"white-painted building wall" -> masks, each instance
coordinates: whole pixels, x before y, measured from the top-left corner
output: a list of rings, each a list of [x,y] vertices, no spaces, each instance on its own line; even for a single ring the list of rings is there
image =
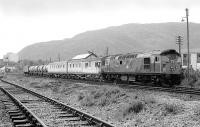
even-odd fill
[[[200,57],[198,56],[200,53],[200,52],[191,52],[190,55],[191,56],[190,59],[191,63],[190,61],[190,66],[195,70],[200,70],[200,61],[198,60]],[[188,53],[184,53],[180,56],[182,56],[182,63],[183,67],[182,65],[183,68],[187,68],[187,64],[183,64],[183,60],[184,62],[183,58],[184,60],[183,54],[187,54]]]
[[[6,62],[18,62],[19,61],[19,57],[18,54],[14,53],[7,53],[7,54],[3,56],[3,61]]]

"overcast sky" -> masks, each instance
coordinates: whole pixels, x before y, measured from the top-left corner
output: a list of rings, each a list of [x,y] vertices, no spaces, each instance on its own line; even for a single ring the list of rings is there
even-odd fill
[[[89,30],[99,29],[111,26],[115,26],[130,23],[146,23],[169,22],[179,22],[184,15],[185,17],[185,7],[189,8],[189,21],[193,22],[200,23],[200,18],[199,14],[200,10],[200,0],[0,0],[0,58],[8,52],[13,52],[17,53],[19,51],[24,47],[33,43],[66,38],[70,38],[79,33]]]

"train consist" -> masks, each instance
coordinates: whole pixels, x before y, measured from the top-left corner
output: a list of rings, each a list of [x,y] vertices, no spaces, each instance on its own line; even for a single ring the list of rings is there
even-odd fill
[[[154,51],[146,53],[132,53],[128,54],[112,55],[100,58],[92,53],[78,55],[71,59],[67,61],[56,62],[50,63],[46,65],[32,66],[26,66],[24,69],[24,74],[29,75],[33,75],[53,77],[69,78],[76,79],[83,79],[103,81],[111,81],[116,82],[121,81],[132,82],[136,81],[137,82],[150,82],[156,85],[166,84],[172,86],[180,84],[182,71],[181,64],[181,58],[180,54],[175,51],[177,50],[171,49],[161,51]]]

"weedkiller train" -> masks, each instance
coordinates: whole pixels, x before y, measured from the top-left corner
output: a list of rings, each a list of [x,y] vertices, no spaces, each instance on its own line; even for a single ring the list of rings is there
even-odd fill
[[[140,82],[150,82],[156,85],[166,84],[170,86],[178,85],[180,84],[182,71],[181,66],[181,56],[176,50],[172,49],[161,51],[155,51],[144,53],[131,53],[127,54],[111,55],[104,57],[100,58],[93,53],[78,55],[71,59],[67,61],[53,62],[46,65],[32,66],[26,66],[24,69],[24,74],[29,75],[33,75],[53,77],[69,78],[76,79],[83,79],[92,80],[120,82],[120,81],[135,82],[133,81]]]

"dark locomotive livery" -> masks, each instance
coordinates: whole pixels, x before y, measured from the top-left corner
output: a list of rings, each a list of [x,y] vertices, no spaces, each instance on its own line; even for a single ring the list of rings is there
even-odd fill
[[[87,54],[79,55],[67,61],[56,62],[50,63],[46,65],[34,66],[26,67],[24,70],[24,74],[33,75],[37,75],[53,77],[73,78],[76,79],[84,79],[104,81],[112,81],[116,82],[121,81],[134,82],[132,81],[141,82],[151,82],[157,85],[166,84],[171,86],[180,84],[181,78],[181,58],[180,54],[173,49],[162,51],[154,51],[146,53],[132,53],[128,54],[112,55],[101,58],[97,57],[95,54],[91,53]]]
[[[133,81],[131,80],[142,82],[152,82],[156,84],[165,83],[169,85],[178,84],[180,84],[181,72],[181,59],[180,54],[179,54],[174,50],[167,50],[162,52],[160,51],[155,51],[148,53],[140,53],[132,54],[120,55],[116,55],[105,57],[102,60],[102,73],[103,79],[116,81],[115,80],[122,80]]]

